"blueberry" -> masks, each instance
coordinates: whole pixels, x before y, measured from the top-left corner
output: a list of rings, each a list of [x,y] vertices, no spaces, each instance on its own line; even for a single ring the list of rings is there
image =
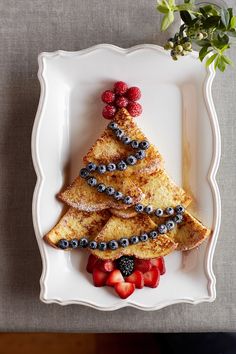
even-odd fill
[[[165,213],[168,215],[173,215],[174,213],[174,209],[172,207],[168,207],[165,209]]]
[[[107,187],[105,193],[110,196],[111,196],[115,193],[115,189],[112,187]]]
[[[169,219],[166,223],[167,230],[169,231],[173,229],[174,229],[175,225],[174,221],[170,220]]]
[[[159,217],[163,216],[163,210],[160,208],[159,208],[155,210],[155,214],[158,218]]]
[[[165,234],[167,232],[167,228],[166,225],[162,224],[158,227],[158,232],[161,234]]]
[[[143,150],[144,150],[148,149],[150,145],[148,141],[143,141],[139,143],[139,148]]]
[[[114,132],[116,136],[120,141],[122,137],[123,137],[124,133],[121,129],[120,129],[119,128],[114,131]]]
[[[100,183],[99,185],[98,183],[97,190],[97,191],[101,193],[105,192],[106,188],[106,186],[104,184]]]
[[[135,149],[139,148],[139,142],[136,140],[132,140],[131,143],[132,148]]]
[[[138,243],[139,241],[139,237],[137,236],[132,236],[132,238],[131,236],[129,240],[131,245],[132,243],[133,245]]]
[[[78,239],[73,239],[71,240],[70,240],[69,244],[71,248],[75,249],[76,248],[79,246],[79,242]]]
[[[123,194],[121,192],[117,191],[116,191],[113,196],[115,198],[113,199],[120,200],[123,198]]]
[[[111,172],[116,170],[116,165],[113,163],[109,163],[106,168],[107,168],[107,171]]]
[[[81,177],[86,179],[89,175],[89,171],[85,168],[82,168],[80,171],[80,175]]]
[[[155,230],[151,231],[149,234],[149,238],[154,239],[156,239],[158,236],[158,232]]]
[[[106,171],[106,166],[102,164],[98,165],[97,169],[100,174],[104,174]]]
[[[132,204],[132,200],[133,202],[132,197],[128,196],[127,196],[125,197],[124,198],[124,203],[128,205]]]
[[[89,162],[86,167],[89,172],[95,171],[97,166],[96,165],[95,163],[91,162]]]
[[[61,239],[58,243],[58,247],[62,249],[67,249],[69,246],[69,241],[65,239]]]
[[[97,248],[97,242],[95,241],[90,241],[88,247],[93,250]]]
[[[136,204],[135,207],[135,211],[138,212],[143,212],[144,210],[144,206],[141,204]]]
[[[145,207],[144,210],[145,213],[150,214],[153,212],[153,207],[150,205],[149,205]]]
[[[129,137],[124,135],[121,140],[124,145],[129,145],[131,142],[131,138],[129,138]]]
[[[86,248],[88,246],[89,242],[87,238],[84,237],[80,239],[79,242],[79,247],[84,248]]]
[[[177,215],[173,217],[173,221],[178,224],[179,222],[180,224],[183,220],[183,215],[181,214],[177,214]]]
[[[107,249],[107,245],[106,242],[99,242],[98,245],[98,249],[101,251],[105,251]]]
[[[108,248],[112,250],[116,250],[119,246],[117,241],[116,240],[112,240],[108,242]]]
[[[89,186],[93,187],[97,185],[97,179],[95,177],[92,177],[88,178],[87,182]]]
[[[180,205],[177,205],[175,209],[176,213],[178,214],[182,214],[186,211],[185,210],[184,206]]]
[[[146,233],[144,233],[140,235],[139,238],[141,242],[146,242],[148,239],[148,234]]]
[[[117,123],[116,123],[112,121],[112,123],[111,121],[108,125],[108,129],[109,128],[113,130],[117,129],[118,127]]]
[[[117,165],[117,169],[121,171],[123,171],[127,169],[127,165],[122,159]]]
[[[129,241],[128,238],[121,238],[119,241],[120,246],[123,247],[127,247],[129,245]]]
[[[135,165],[137,162],[137,160],[135,156],[131,155],[130,154],[126,160],[127,164],[130,165]]]
[[[139,160],[141,160],[145,158],[146,156],[145,150],[139,150],[135,153],[135,157]]]

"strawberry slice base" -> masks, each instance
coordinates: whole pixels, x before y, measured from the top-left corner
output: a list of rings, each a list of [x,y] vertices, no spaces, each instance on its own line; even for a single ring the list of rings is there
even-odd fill
[[[114,287],[116,292],[120,297],[121,299],[125,299],[129,297],[134,291],[135,289],[135,285],[133,283],[125,282],[116,283]]]

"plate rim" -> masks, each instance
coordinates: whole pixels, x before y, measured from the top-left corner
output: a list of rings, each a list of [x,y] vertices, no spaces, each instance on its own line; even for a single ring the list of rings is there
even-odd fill
[[[33,194],[32,205],[32,215],[34,230],[41,256],[42,262],[42,273],[40,279],[40,293],[39,297],[41,301],[48,304],[53,303],[64,305],[75,304],[88,306],[95,309],[103,311],[111,311],[126,307],[132,307],[140,310],[149,311],[158,310],[167,306],[179,303],[187,303],[195,305],[204,302],[213,302],[216,297],[216,278],[213,269],[213,258],[216,245],[219,234],[221,218],[221,204],[219,188],[216,180],[216,176],[220,162],[221,150],[221,141],[219,125],[217,116],[212,96],[212,85],[215,75],[215,71],[212,65],[206,69],[206,75],[203,87],[203,93],[206,106],[211,127],[213,140],[213,153],[207,176],[207,180],[211,189],[213,200],[213,215],[215,228],[210,240],[207,245],[207,254],[204,265],[205,271],[208,281],[208,296],[195,298],[188,297],[172,300],[164,300],[151,307],[141,306],[129,300],[123,301],[117,301],[117,303],[110,307],[100,306],[89,301],[77,300],[64,300],[61,298],[48,299],[46,296],[46,285],[45,281],[48,268],[46,254],[42,242],[42,238],[39,231],[38,198],[45,178],[40,167],[40,158],[37,148],[42,114],[45,107],[45,98],[47,94],[47,90],[46,81],[44,75],[44,58],[58,56],[81,56],[100,49],[107,49],[127,55],[136,51],[146,49],[150,49],[169,55],[162,47],[154,44],[141,44],[127,48],[120,47],[110,44],[99,44],[88,48],[76,51],[71,51],[59,50],[51,52],[43,52],[38,55],[38,78],[40,85],[40,95],[39,102],[33,126],[31,140],[31,151],[34,169],[36,174],[36,182]],[[190,55],[197,58],[198,52],[192,52]]]

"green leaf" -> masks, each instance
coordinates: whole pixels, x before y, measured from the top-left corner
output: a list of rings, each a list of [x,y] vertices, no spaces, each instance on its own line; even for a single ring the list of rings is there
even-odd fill
[[[169,12],[169,10],[166,6],[162,5],[158,5],[157,8],[157,10],[161,13],[165,14]]]
[[[212,65],[211,64],[215,59],[218,55],[218,53],[214,53],[216,54],[211,55],[206,62],[206,66]]]
[[[230,28],[233,29],[236,27],[236,16],[233,16],[230,21]]]
[[[232,66],[234,66],[234,64],[232,60],[228,57],[224,55],[222,55],[222,58],[224,62]]]
[[[203,60],[206,56],[208,54],[213,51],[211,50],[213,49],[209,50],[208,49],[209,47],[207,46],[205,47],[204,47],[200,50],[199,55],[199,57],[200,61],[204,61]]]
[[[174,15],[173,11],[170,11],[163,17],[161,25],[161,29],[162,31],[166,31],[171,24],[173,23],[174,19]]]
[[[204,21],[203,26],[205,29],[214,28],[212,27],[217,27],[219,23],[220,19],[220,17],[218,16],[213,16],[209,17]]]
[[[230,19],[230,15],[227,9],[223,8],[221,8],[220,13],[221,17],[221,21],[225,27],[227,29],[229,25]]]
[[[190,25],[192,21],[192,18],[189,12],[187,11],[180,11],[180,16],[182,20],[186,25]]]
[[[223,56],[218,56],[218,57],[215,64],[215,68],[218,67],[221,72],[224,72],[226,68],[226,64],[222,57]]]

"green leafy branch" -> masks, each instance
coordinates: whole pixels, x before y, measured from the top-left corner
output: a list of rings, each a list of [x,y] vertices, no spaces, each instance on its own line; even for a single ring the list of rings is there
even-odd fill
[[[199,48],[199,59],[202,61],[208,56],[206,60],[206,65],[209,66],[214,62],[214,67],[223,72],[226,68],[228,64],[233,66],[233,63],[229,57],[224,53],[231,47],[230,37],[236,37],[236,16],[234,16],[232,8],[221,8],[217,5],[211,4],[196,6],[194,0],[186,0],[181,4],[176,4],[174,0],[158,0],[157,9],[163,16],[161,24],[161,30],[166,31],[174,21],[177,12],[183,20],[178,32],[177,32],[174,37],[169,39],[164,48],[170,51],[173,60],[178,60],[180,56],[186,55],[192,51],[192,43],[196,44]]]

